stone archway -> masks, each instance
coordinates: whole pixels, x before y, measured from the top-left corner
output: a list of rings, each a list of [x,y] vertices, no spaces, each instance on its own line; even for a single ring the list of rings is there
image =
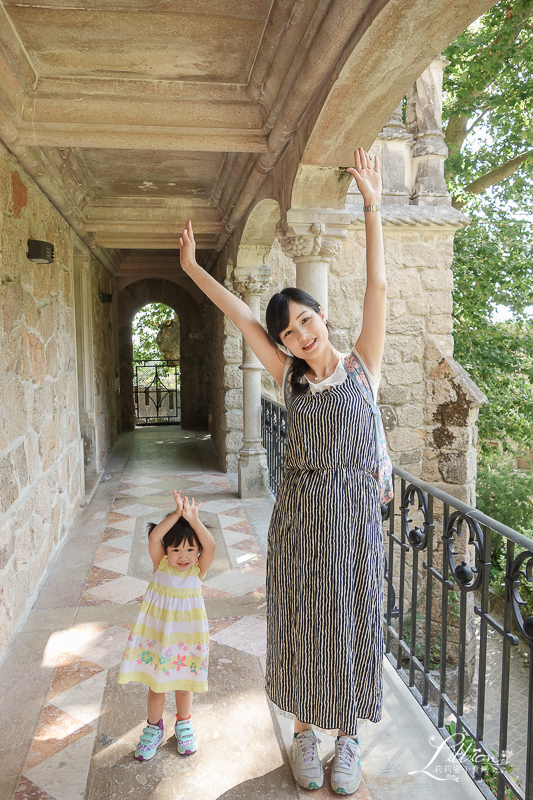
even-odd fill
[[[181,377],[182,384],[181,401],[182,427],[192,429],[207,429],[209,405],[209,357],[206,332],[208,321],[202,309],[190,293],[181,286],[169,280],[157,278],[147,278],[132,283],[123,288],[118,297],[119,317],[119,345],[122,430],[133,430],[135,426],[135,413],[132,388],[133,376],[132,359],[133,355],[132,338],[132,321],[138,310],[149,303],[163,303],[173,309],[180,319]]]

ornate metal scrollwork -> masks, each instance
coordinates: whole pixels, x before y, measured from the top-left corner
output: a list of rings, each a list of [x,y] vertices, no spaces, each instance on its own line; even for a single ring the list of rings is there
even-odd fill
[[[477,589],[482,579],[482,571],[478,565],[483,562],[484,535],[478,523],[474,520],[466,516],[461,511],[456,511],[450,516],[443,536],[444,548],[452,575],[462,591],[469,592]],[[475,560],[473,568],[464,561],[458,565],[455,560],[455,556],[459,554],[454,547],[455,536],[462,536],[462,525],[467,524],[469,535],[468,544],[474,546],[475,554]]]
[[[405,527],[405,533],[412,548],[420,551],[427,547],[427,538],[429,527],[429,516],[427,495],[419,488],[410,483],[403,492],[401,506],[400,508]],[[423,515],[423,524],[421,529],[418,525],[411,529],[410,524],[413,520],[409,516],[410,506],[413,506],[415,502],[415,497],[418,501],[418,511],[422,511]]]
[[[526,578],[527,582],[533,584],[533,552],[526,551],[519,554],[515,559],[512,566],[510,578],[513,584],[512,591],[512,603],[515,620],[523,635],[530,647],[533,647],[533,616],[529,616],[524,619],[522,615],[521,608],[526,602],[520,597],[520,577]]]

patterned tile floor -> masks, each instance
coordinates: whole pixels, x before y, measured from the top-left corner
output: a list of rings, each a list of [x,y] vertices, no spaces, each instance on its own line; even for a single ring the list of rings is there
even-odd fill
[[[106,477],[87,508],[80,512],[63,547],[51,565],[48,577],[28,618],[0,667],[0,681],[8,689],[0,694],[0,800],[193,800],[292,800],[333,798],[328,777],[334,746],[332,732],[320,731],[320,751],[327,777],[321,791],[301,791],[293,781],[289,757],[292,740],[291,716],[269,705],[264,692],[265,640],[265,538],[273,500],[238,500],[231,479],[217,471],[209,436],[170,428],[141,430],[120,437],[106,469]],[[210,628],[209,692],[195,697],[194,718],[201,748],[193,758],[183,759],[176,754],[171,696],[165,708],[165,742],[147,765],[132,757],[145,719],[146,690],[141,684],[118,685],[116,679],[128,633],[151,573],[146,540],[146,521],[159,521],[171,507],[172,489],[179,488],[203,502],[201,516],[217,540],[217,554],[203,587]],[[363,772],[375,800],[478,800],[480,794],[466,775],[440,784],[421,768],[434,757],[433,727],[394,671],[386,665],[383,719],[378,725],[361,725]],[[363,783],[353,800],[370,799],[368,787]]]
[[[219,567],[211,570],[204,583],[205,600],[214,608],[223,600],[226,608],[240,598],[253,598],[257,613],[240,613],[238,604],[234,614],[210,617],[210,642],[253,656],[258,662],[263,673],[266,650],[265,586],[266,564],[252,528],[227,476],[216,472],[176,471],[172,474],[138,475],[140,463],[131,464],[131,459],[119,482],[78,604],[78,616],[82,609],[94,609],[95,621],[102,606],[119,607],[132,606],[132,620],[148,584],[150,565],[145,544],[146,521],[159,521],[172,506],[171,495],[175,487],[203,502],[201,513],[203,520],[212,528],[217,539],[217,556]],[[13,800],[82,800],[85,795],[104,694],[111,670],[120,663],[131,623],[107,624],[74,621],[73,626],[52,634],[46,648],[45,659],[56,667]],[[273,709],[287,750],[291,743],[291,721],[288,715]],[[321,754],[325,761],[331,756],[334,738],[324,733]],[[317,800],[334,796],[326,789],[312,793]],[[217,669],[231,665],[232,658],[218,658]],[[359,800],[370,797],[364,784],[355,796]],[[294,785],[287,797],[298,797],[298,791]],[[300,797],[311,796],[302,790]]]

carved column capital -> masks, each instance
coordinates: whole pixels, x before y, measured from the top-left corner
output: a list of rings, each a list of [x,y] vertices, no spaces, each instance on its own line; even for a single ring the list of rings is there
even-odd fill
[[[268,287],[269,283],[269,276],[259,276],[255,274],[249,274],[246,276],[240,276],[233,273],[231,280],[233,290],[243,296],[256,295],[260,295],[264,293]]]
[[[349,222],[349,216],[342,212],[300,209],[291,209],[287,214],[287,221],[278,227],[276,234],[285,255],[297,262],[301,260],[310,261],[328,261],[338,254],[342,243],[347,237],[347,229]]]

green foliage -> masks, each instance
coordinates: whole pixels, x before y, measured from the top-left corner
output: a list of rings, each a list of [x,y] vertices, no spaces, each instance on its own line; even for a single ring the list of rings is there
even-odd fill
[[[452,193],[466,200],[465,190],[473,181],[506,164],[533,149],[533,94],[531,87],[533,76],[533,0],[506,0],[497,4],[461,34],[445,51],[445,56],[451,63],[445,73],[443,118],[446,124],[446,138],[450,151],[446,165]],[[518,173],[514,173],[495,189],[493,196],[505,206],[513,199],[522,210],[533,211],[533,162],[528,159]]]
[[[496,797],[498,788],[498,754],[492,750],[492,759],[481,753],[474,739],[463,732],[458,734],[456,721],[453,720],[445,726],[448,732],[459,747],[459,751],[457,755],[458,759],[462,762],[466,758],[473,767],[480,766],[482,778],[484,782]],[[507,787],[504,794],[505,800],[512,800],[515,796],[513,792]],[[513,772],[513,766],[506,762],[499,767],[509,773]]]
[[[156,341],[156,338],[162,324],[173,319],[175,315],[173,310],[167,306],[161,303],[152,303],[142,308],[135,316],[132,324],[133,342],[133,359],[153,359],[160,360],[162,356]]]
[[[484,439],[499,439],[505,449],[530,450],[533,446],[533,268],[533,158],[533,0],[510,0],[497,4],[459,36],[444,52],[450,63],[444,74],[444,101],[443,116],[449,153],[446,165],[448,185],[456,206],[462,208],[470,217],[472,224],[455,235],[453,268],[455,282],[454,301],[455,356],[486,395],[489,402],[480,409],[479,430],[482,445],[481,460],[486,454]],[[498,306],[506,306],[513,316],[512,323],[494,322],[494,314]]]
[[[483,462],[478,468],[477,489],[477,505],[481,511],[533,540],[533,471],[520,471],[513,469],[510,458],[502,458],[500,454],[486,455]],[[506,550],[506,539],[493,532],[491,536],[491,563],[490,580],[491,590],[500,597],[505,595]],[[521,609],[523,617],[533,615],[533,585],[525,579],[521,579],[519,594],[524,603]],[[515,557],[524,549],[515,545]]]

